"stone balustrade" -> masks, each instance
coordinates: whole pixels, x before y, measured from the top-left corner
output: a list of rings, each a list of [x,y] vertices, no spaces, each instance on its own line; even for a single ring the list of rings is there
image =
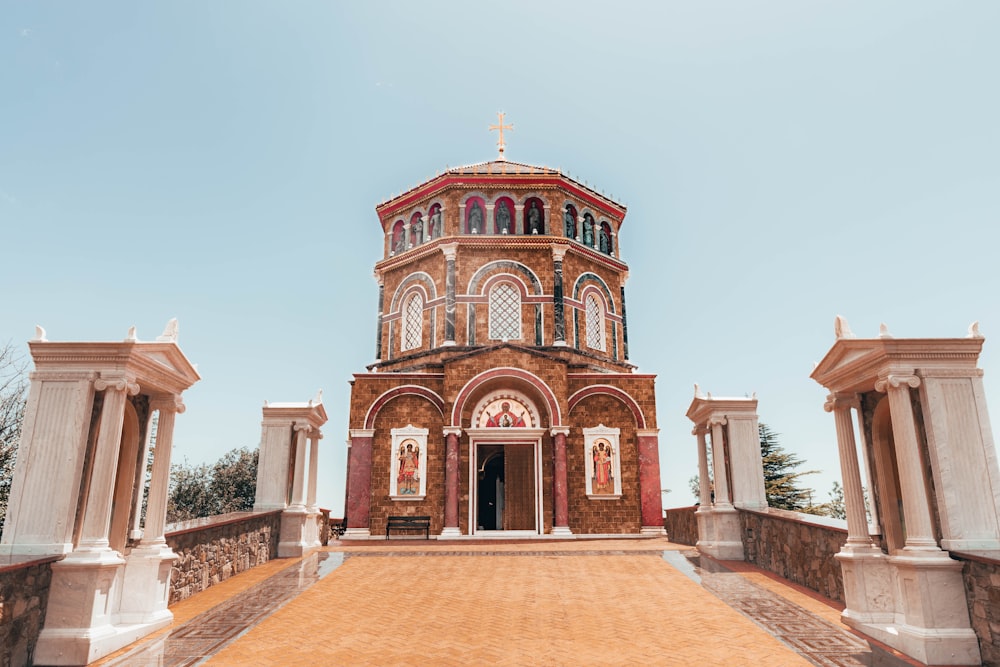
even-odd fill
[[[698,540],[698,529],[696,515],[697,506],[687,507],[673,508],[665,510],[664,521],[664,527],[670,540],[675,543],[695,546]]]
[[[51,580],[51,563],[59,558],[55,556],[40,559],[14,556],[0,560],[0,665],[31,665],[35,645],[44,622]]]
[[[839,602],[844,602],[843,580],[840,564],[834,557],[840,550],[847,537],[847,528],[828,524],[843,521],[770,508],[764,512],[740,510],[740,518],[746,556],[746,561]]]
[[[172,567],[170,584],[171,588],[169,603],[173,604],[225,580],[234,575],[277,558],[281,521],[281,510],[260,512],[238,512],[188,521],[167,526],[165,537],[167,543],[179,557]]]
[[[1000,553],[993,552],[988,555],[953,551],[950,555],[963,563],[962,575],[965,585],[966,597],[973,629],[978,637],[984,665],[1000,665]]]

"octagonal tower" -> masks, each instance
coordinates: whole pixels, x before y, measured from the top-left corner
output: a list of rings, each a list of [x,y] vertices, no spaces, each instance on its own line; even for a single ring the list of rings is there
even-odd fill
[[[383,259],[374,266],[380,293],[374,364],[353,380],[346,514],[349,539],[383,534],[390,516],[427,516],[438,537],[662,533],[653,376],[638,374],[628,358],[624,287],[629,273],[618,252],[618,235],[627,209],[554,169],[499,160],[455,168],[375,207],[384,235]]]

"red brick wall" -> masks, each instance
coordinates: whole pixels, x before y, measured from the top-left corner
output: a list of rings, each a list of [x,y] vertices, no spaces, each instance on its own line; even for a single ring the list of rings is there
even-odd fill
[[[570,416],[570,434],[567,438],[567,452],[569,519],[569,526],[572,532],[579,534],[624,533],[638,533],[641,527],[636,428],[632,413],[617,399],[604,395],[596,395],[584,399],[576,406]],[[622,498],[614,500],[592,500],[586,497],[586,464],[583,446],[584,438],[582,429],[600,425],[620,429],[619,448],[622,490]]]
[[[372,535],[384,535],[387,517],[391,515],[429,515],[431,519],[431,534],[440,533],[443,527],[445,489],[444,485],[445,465],[445,449],[443,431],[444,422],[439,412],[428,400],[417,396],[407,395],[392,399],[381,410],[375,420],[375,431],[373,443],[370,530]],[[427,449],[426,496],[422,501],[396,501],[389,499],[390,477],[395,460],[392,448],[391,429],[409,425],[428,429]]]

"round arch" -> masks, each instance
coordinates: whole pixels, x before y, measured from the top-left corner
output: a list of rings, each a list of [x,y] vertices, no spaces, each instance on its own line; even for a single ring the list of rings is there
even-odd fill
[[[520,380],[531,386],[542,397],[549,419],[550,427],[562,425],[561,411],[553,391],[541,378],[525,370],[511,367],[501,367],[482,372],[469,380],[459,392],[454,402],[450,422],[451,426],[461,427],[461,417],[466,404],[477,389],[486,383],[496,379],[507,378]]]
[[[627,392],[617,387],[609,385],[592,385],[579,390],[569,397],[568,401],[568,410],[571,412],[577,404],[587,397],[595,395],[607,395],[617,399],[631,410],[636,421],[636,426],[639,430],[647,428],[645,417],[637,401]]]
[[[425,387],[417,385],[403,385],[384,392],[370,406],[366,414],[363,429],[372,429],[378,413],[387,403],[396,398],[403,396],[417,396],[429,400],[444,418],[444,402],[440,395]]]

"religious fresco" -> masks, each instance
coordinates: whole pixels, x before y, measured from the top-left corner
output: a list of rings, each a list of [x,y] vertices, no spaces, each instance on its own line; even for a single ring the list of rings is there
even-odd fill
[[[483,409],[479,416],[478,428],[533,428],[531,410],[517,399],[510,397],[501,397],[490,401]]]
[[[426,491],[426,469],[427,429],[417,428],[411,424],[404,428],[392,429],[393,454],[391,458],[390,485],[390,497],[395,500],[418,500],[424,498]]]
[[[606,427],[602,424],[597,427],[583,429],[584,439],[584,455],[586,463],[586,492],[590,499],[615,499],[620,497],[622,492],[620,473],[619,440],[620,429]]]

